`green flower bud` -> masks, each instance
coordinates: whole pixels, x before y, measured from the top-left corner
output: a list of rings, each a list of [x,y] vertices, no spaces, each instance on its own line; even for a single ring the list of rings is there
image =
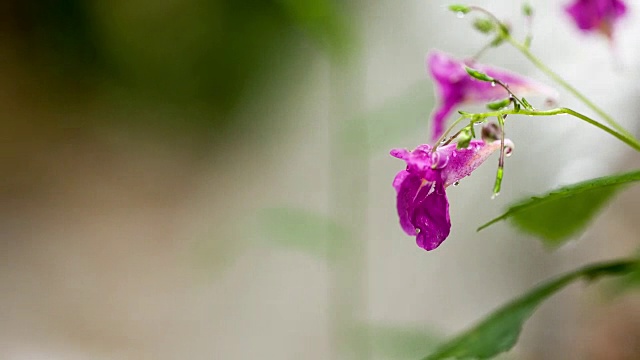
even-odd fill
[[[466,14],[470,12],[471,10],[468,6],[462,5],[450,5],[449,8],[449,10],[453,11],[453,12]]]
[[[491,110],[499,110],[506,107],[510,104],[511,100],[508,98],[503,100],[490,103],[487,104],[486,107]]]
[[[465,65],[465,69],[468,74],[472,77],[478,80],[483,81],[489,82],[496,81],[493,78],[481,72],[466,66]]]
[[[481,32],[485,34],[487,34],[495,30],[495,26],[494,22],[488,19],[483,19],[479,18],[481,19],[475,19],[473,24],[474,28]]]

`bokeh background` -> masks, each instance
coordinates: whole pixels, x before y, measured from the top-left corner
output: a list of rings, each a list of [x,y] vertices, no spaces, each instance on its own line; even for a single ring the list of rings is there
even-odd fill
[[[631,254],[637,247],[640,190],[631,188],[607,207],[585,234],[554,252],[503,223],[476,234],[475,227],[500,213],[511,202],[561,185],[640,166],[637,155],[605,134],[567,117],[522,118],[508,122],[507,132],[517,148],[508,161],[502,195],[490,201],[494,170],[493,160],[449,192],[453,232],[437,251],[426,253],[398,228],[391,180],[403,164],[387,155],[390,147],[414,147],[428,140],[428,117],[434,105],[434,91],[424,69],[424,55],[435,47],[461,58],[475,53],[488,39],[471,29],[469,16],[461,20],[446,10],[447,1],[222,0],[100,1],[5,0],[0,5],[0,119],[1,125],[0,238],[0,359],[414,359],[426,354],[435,343],[465,328],[496,307],[548,277],[587,262]],[[639,6],[629,1],[629,15],[620,23],[613,46],[602,37],[581,35],[562,11],[562,1],[535,1],[533,51],[637,135],[640,91]],[[506,359],[640,359],[640,298],[635,294],[610,299],[603,288],[575,285],[550,300],[528,321],[519,344]],[[488,52],[481,61],[514,70],[554,85],[513,50],[505,47]],[[526,32],[518,1],[475,1],[510,22],[517,37]],[[560,105],[585,110],[577,101],[560,89]]]

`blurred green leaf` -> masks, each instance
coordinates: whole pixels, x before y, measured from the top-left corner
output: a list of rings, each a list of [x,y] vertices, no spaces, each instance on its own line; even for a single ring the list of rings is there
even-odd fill
[[[347,230],[329,217],[321,214],[302,209],[288,208],[263,209],[259,215],[259,230],[269,240],[270,244],[305,252],[321,258],[329,258],[330,254],[334,256],[347,236]]]
[[[344,53],[352,42],[352,35],[351,30],[348,25],[348,19],[343,8],[344,4],[339,6],[340,2],[333,0],[277,0],[291,20],[293,24],[307,31],[310,36],[335,54],[339,54]]]
[[[375,358],[401,359],[415,359],[420,357],[426,352],[433,351],[442,339],[442,336],[432,331],[428,331],[424,329],[400,326],[376,324],[363,324],[357,328],[352,340],[354,346],[371,346],[372,353],[376,355]]]
[[[516,343],[524,323],[533,313],[538,306],[545,300],[574,281],[583,278],[590,281],[604,275],[623,275],[629,273],[638,266],[637,260],[622,260],[612,262],[590,265],[543,283],[528,293],[503,306],[472,328],[439,347],[437,351],[424,358],[424,360],[451,359],[488,359],[511,349]]]
[[[479,231],[501,220],[510,219],[516,226],[525,231],[541,237],[546,245],[557,246],[565,242],[568,238],[584,228],[593,217],[612,197],[623,185],[640,180],[640,170],[632,172],[598,178],[563,187],[543,195],[528,199],[511,206],[505,213],[478,228]]]
[[[634,254],[635,258],[638,262],[638,266],[637,266],[628,274],[617,279],[610,284],[607,289],[607,295],[612,298],[614,298],[626,294],[631,291],[635,291],[640,290],[640,250],[637,250]]]

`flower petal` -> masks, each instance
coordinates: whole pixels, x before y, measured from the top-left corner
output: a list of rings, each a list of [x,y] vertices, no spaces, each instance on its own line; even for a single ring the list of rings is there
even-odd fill
[[[469,76],[464,67],[468,65],[508,85],[511,91],[519,95],[540,95],[550,98],[558,98],[558,93],[553,89],[528,78],[499,68],[490,67],[475,63],[461,61],[445,53],[437,51],[431,51],[427,57],[427,69],[435,81],[439,104],[432,115],[432,141],[441,136],[444,131],[447,118],[455,109],[459,105],[465,102],[487,102],[506,98],[510,95],[505,89],[488,82],[480,81]]]
[[[413,224],[418,231],[416,238],[417,245],[428,251],[436,249],[449,235],[451,226],[449,212],[449,206],[444,187],[443,182],[436,182],[433,190],[419,206],[415,210],[413,217]]]
[[[571,16],[579,29],[585,32],[594,31],[598,31],[610,37],[612,36],[613,26],[616,21],[626,13],[626,6],[622,0],[578,0],[571,4],[565,7],[565,11]]]
[[[412,219],[416,204],[419,200],[416,199],[419,191],[427,184],[418,176],[405,171],[400,171],[394,180],[394,186],[397,192],[397,211],[402,229],[409,235],[415,235],[415,227],[412,222]]]
[[[437,150],[450,156],[448,165],[442,171],[442,177],[445,187],[451,185],[469,175],[477,168],[494,152],[500,149],[501,145],[499,139],[490,143],[486,143],[481,140],[472,140],[467,149],[457,149],[455,144],[448,145]],[[505,139],[505,147],[513,149],[514,145],[510,140]]]

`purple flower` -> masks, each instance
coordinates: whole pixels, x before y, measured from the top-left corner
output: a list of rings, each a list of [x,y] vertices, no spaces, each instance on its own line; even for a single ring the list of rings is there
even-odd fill
[[[417,245],[428,251],[436,249],[449,235],[451,226],[449,214],[449,206],[445,189],[468,175],[485,161],[492,153],[500,148],[500,141],[486,143],[480,140],[472,140],[467,149],[457,149],[457,144],[451,144],[439,147],[435,151],[428,145],[421,145],[411,152],[405,149],[394,149],[389,153],[395,157],[404,160],[407,165],[406,169],[399,172],[393,181],[393,185],[397,193],[397,209],[402,229],[408,234],[416,237]],[[505,140],[509,147],[513,147],[512,142]]]
[[[501,69],[484,66],[476,63],[460,61],[444,53],[437,51],[432,51],[427,57],[427,67],[435,81],[440,103],[433,113],[432,118],[432,140],[436,139],[444,132],[447,117],[458,105],[469,102],[487,102],[504,99],[509,96],[506,90],[499,86],[494,86],[490,83],[477,80],[469,76],[465,69],[465,65],[478,70],[508,85],[511,91],[518,95],[535,94],[541,94],[550,97],[556,97],[557,93],[548,87],[527,78]]]
[[[574,20],[579,29],[585,32],[597,31],[612,39],[613,31],[613,27],[616,21],[624,15],[626,11],[626,7],[623,1],[619,0],[576,0],[573,4],[566,6],[565,10]]]

